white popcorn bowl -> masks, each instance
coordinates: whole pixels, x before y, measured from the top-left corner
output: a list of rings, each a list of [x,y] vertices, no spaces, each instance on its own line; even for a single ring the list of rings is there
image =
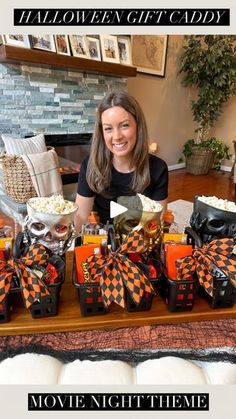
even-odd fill
[[[32,207],[32,202],[36,202],[34,201],[37,200],[37,196],[36,198],[30,198],[27,202],[27,211],[28,217],[36,222],[40,222],[45,223],[49,226],[52,226],[56,224],[68,225],[74,221],[75,215],[78,209],[78,207],[73,202],[74,206],[74,210],[66,214],[54,214],[48,213],[41,211],[39,211]],[[65,200],[65,202],[71,202],[66,200]]]

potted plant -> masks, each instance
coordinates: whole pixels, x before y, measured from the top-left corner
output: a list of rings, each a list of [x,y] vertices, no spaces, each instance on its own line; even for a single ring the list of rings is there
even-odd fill
[[[190,139],[184,144],[183,153],[186,159],[186,170],[191,173],[196,174],[206,174],[212,166],[219,169],[222,160],[230,158],[229,147],[220,139],[209,136],[209,132],[218,118],[222,114],[224,105],[236,92],[236,45],[235,43],[236,37],[232,35],[191,35],[185,37],[185,42],[181,59],[181,63],[179,72],[183,74],[182,83],[184,87],[196,87],[197,91],[197,95],[196,99],[192,101],[192,111],[193,119],[198,125],[196,131],[197,135],[195,139]]]

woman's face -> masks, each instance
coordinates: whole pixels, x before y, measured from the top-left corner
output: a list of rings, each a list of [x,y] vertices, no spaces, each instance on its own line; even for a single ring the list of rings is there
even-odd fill
[[[115,106],[108,109],[102,113],[101,120],[104,140],[107,147],[115,156],[120,157],[127,157],[131,153],[136,143],[137,127],[136,121],[132,115],[123,108],[119,106]]]

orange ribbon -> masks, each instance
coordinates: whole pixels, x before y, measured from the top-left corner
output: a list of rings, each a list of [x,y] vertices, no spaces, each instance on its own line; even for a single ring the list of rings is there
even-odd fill
[[[143,237],[136,231],[127,235],[126,239],[120,247],[115,251],[106,256],[94,255],[90,256],[87,260],[90,273],[92,280],[95,280],[100,275],[100,284],[103,301],[106,307],[110,305],[113,301],[124,308],[125,305],[125,293],[124,288],[125,286],[134,302],[138,305],[145,292],[150,293],[154,293],[153,288],[149,280],[140,268],[127,257],[126,253],[143,253],[145,250],[145,243]]]
[[[200,284],[205,288],[209,295],[213,296],[213,279],[217,274],[217,268],[219,268],[227,280],[227,277],[235,288],[236,286],[236,260],[231,257],[234,249],[234,240],[231,238],[223,238],[221,239],[215,239],[208,244],[204,244],[201,248],[194,249],[192,256],[187,256],[176,261],[177,273],[177,279],[188,279],[189,275],[193,275],[196,271]],[[218,271],[219,276],[223,275]]]
[[[31,244],[26,255],[20,259],[12,258],[7,261],[0,261],[0,303],[2,303],[8,294],[10,290],[13,278],[13,274],[16,274],[19,280],[26,308],[29,308],[34,302],[42,300],[41,298],[51,294],[44,283],[34,272],[31,268],[39,265],[43,266],[47,263],[49,256],[44,246],[39,243]]]

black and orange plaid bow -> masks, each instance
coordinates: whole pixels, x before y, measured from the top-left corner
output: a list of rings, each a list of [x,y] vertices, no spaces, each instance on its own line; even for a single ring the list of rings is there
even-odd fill
[[[105,306],[109,306],[113,301],[124,308],[125,304],[125,300],[124,295],[125,291],[124,286],[126,288],[134,302],[138,305],[144,293],[144,292],[153,293],[153,288],[149,280],[143,272],[127,257],[126,253],[143,253],[145,250],[145,243],[143,237],[136,231],[130,233],[120,247],[115,251],[106,256],[100,256],[92,255],[87,260],[91,277],[93,281],[100,275],[100,284],[103,301]]]
[[[213,296],[213,287],[214,267],[218,268],[222,271],[226,278],[230,280],[234,287],[236,287],[236,260],[231,258],[234,246],[234,242],[233,238],[223,238],[221,239],[215,239],[208,244],[204,244],[201,248],[194,249],[192,256],[185,257],[176,261],[177,273],[177,279],[185,279],[196,272],[200,283],[205,289],[210,296]]]
[[[35,243],[30,246],[26,255],[19,259],[12,258],[7,261],[0,261],[0,303],[2,303],[8,294],[10,289],[13,278],[13,274],[16,274],[19,279],[25,305],[28,309],[34,302],[42,300],[41,298],[50,294],[48,289],[43,282],[34,272],[31,268],[39,265],[43,266],[47,263],[49,256],[44,246],[39,243]]]

